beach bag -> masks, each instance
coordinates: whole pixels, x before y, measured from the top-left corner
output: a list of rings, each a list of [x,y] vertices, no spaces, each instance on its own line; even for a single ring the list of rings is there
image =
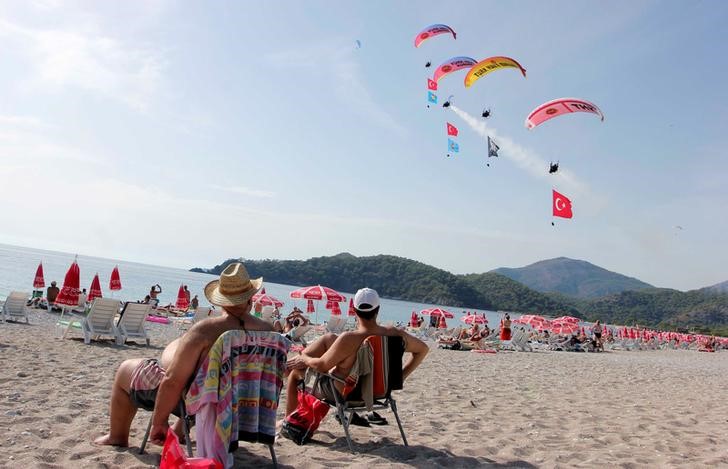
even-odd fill
[[[330,407],[326,404],[307,391],[298,389],[298,404],[296,409],[285,418],[281,434],[290,439],[300,446],[309,441],[327,413]]]
[[[219,462],[213,459],[205,458],[190,458],[186,456],[184,451],[179,442],[177,435],[169,428],[161,456],[160,469],[223,469],[223,465]]]

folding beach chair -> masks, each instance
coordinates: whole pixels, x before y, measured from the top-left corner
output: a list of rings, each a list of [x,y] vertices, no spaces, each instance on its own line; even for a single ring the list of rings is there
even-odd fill
[[[290,340],[275,332],[234,330],[223,333],[215,342],[196,374],[179,409],[179,413],[183,417],[188,451],[191,455],[188,413],[195,416],[198,456],[218,459],[227,467],[232,467],[232,452],[238,448],[238,441],[257,442],[268,446],[274,467],[278,467],[274,447],[275,437],[276,414],[283,382]],[[139,452],[144,451],[151,426],[151,417]]]
[[[304,337],[307,333],[313,330],[313,326],[309,325],[303,326],[298,326],[291,330],[285,335],[295,344],[299,344],[304,347],[306,347],[307,343]]]
[[[2,316],[5,321],[18,321],[23,318],[27,324],[29,320],[27,313],[27,303],[30,297],[29,293],[14,291],[9,294],[3,306],[2,311]]]
[[[319,396],[328,396],[321,399],[331,406],[335,406],[338,419],[342,423],[350,452],[355,452],[353,446],[349,430],[351,418],[356,411],[365,411],[391,409],[395,417],[405,446],[408,444],[397,409],[396,402],[392,395],[392,391],[403,389],[403,379],[402,366],[404,350],[404,342],[401,337],[381,336],[369,336],[366,341],[373,351],[373,362],[370,380],[365,376],[360,376],[356,388],[346,397],[342,396],[333,383],[338,382],[344,384],[344,380],[330,374],[314,373],[316,377],[313,386],[313,393]],[[372,405],[368,407],[364,399],[368,390],[364,389],[365,383],[371,385]]]
[[[80,323],[80,329],[84,336],[84,343],[90,344],[91,340],[97,340],[100,336],[105,335],[114,337],[117,342],[119,341],[119,331],[114,323],[115,317],[119,310],[119,300],[103,298],[95,298],[88,313],[85,317],[81,317],[68,313],[66,323],[60,318],[58,324],[66,327],[62,338],[66,338],[68,334],[75,325]]]
[[[338,334],[344,331],[346,327],[347,323],[347,318],[342,316],[331,316],[329,320],[326,325],[327,332],[335,333]]]
[[[125,304],[124,308],[121,313],[116,327],[118,331],[117,340],[117,345],[122,345],[130,338],[140,338],[145,340],[146,345],[150,345],[150,340],[146,333],[145,327],[146,323],[146,319],[151,309],[150,304],[129,302]]]

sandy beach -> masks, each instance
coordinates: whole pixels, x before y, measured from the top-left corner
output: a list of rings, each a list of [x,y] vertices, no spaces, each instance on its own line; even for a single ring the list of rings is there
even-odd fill
[[[330,413],[312,442],[302,448],[283,438],[275,444],[280,467],[312,468],[327,467],[661,467],[728,467],[728,402],[724,399],[728,380],[728,352],[662,351],[587,353],[551,352],[482,354],[432,349],[423,365],[411,377],[397,399],[410,447],[403,446],[392,414],[383,413],[390,421],[389,426],[351,427],[358,454],[350,454],[342,430]],[[0,323],[0,417],[0,467],[46,468],[63,467],[144,468],[158,466],[161,448],[152,445],[144,456],[137,453],[149,414],[141,411],[133,422],[130,448],[95,447],[90,442],[108,429],[108,402],[115,369],[125,358],[159,356],[163,347],[179,333],[174,327],[149,323],[152,347],[134,344],[118,347],[109,340],[86,346],[79,337],[64,340],[55,338],[54,324],[58,315],[34,310],[29,324]],[[271,467],[269,452],[264,445],[243,444],[235,455],[236,467]]]

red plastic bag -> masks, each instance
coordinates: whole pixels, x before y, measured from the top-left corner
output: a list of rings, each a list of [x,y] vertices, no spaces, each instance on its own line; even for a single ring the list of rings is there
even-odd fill
[[[298,404],[296,409],[286,417],[282,430],[282,434],[299,445],[302,445],[309,441],[327,413],[330,407],[310,393],[299,389],[298,394]]]
[[[167,434],[161,456],[160,469],[223,469],[223,465],[216,460],[207,458],[187,458],[177,436],[170,427]]]

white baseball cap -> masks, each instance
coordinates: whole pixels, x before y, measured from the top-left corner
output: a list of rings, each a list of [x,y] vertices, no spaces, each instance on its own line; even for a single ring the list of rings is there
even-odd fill
[[[378,294],[375,290],[368,288],[362,288],[357,291],[355,295],[353,300],[354,308],[359,311],[366,312],[371,311],[380,306],[380,302]],[[363,305],[367,305],[363,307]]]

